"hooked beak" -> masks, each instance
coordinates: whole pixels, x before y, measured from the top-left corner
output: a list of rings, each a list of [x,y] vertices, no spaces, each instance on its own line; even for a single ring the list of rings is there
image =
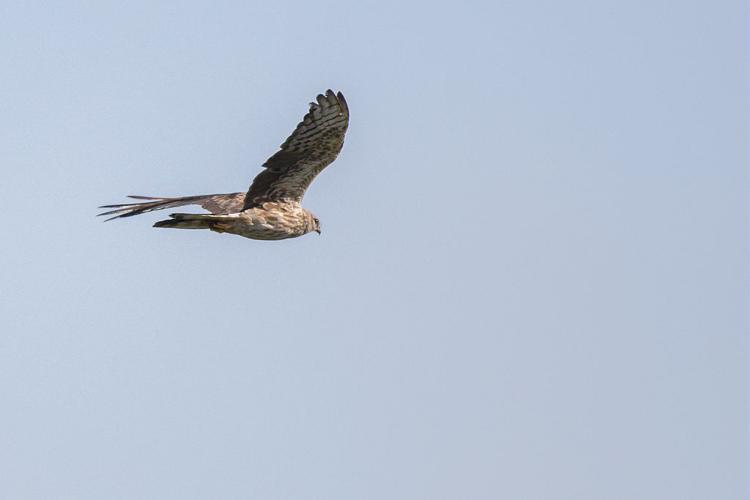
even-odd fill
[[[320,235],[321,234],[321,230],[320,229],[317,229],[314,231]]]

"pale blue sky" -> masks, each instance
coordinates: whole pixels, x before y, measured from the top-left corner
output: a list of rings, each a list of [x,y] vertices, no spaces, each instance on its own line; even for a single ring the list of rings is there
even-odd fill
[[[600,500],[743,499],[747,492],[747,8],[744,2],[507,1],[497,2],[57,2],[0,4],[0,158],[4,220],[0,280],[0,499],[51,499]],[[346,93],[352,120],[343,153],[314,183],[304,202],[322,220],[323,234],[270,244],[206,232],[151,229],[160,213],[104,224],[94,216],[98,204],[119,202],[128,194],[183,195],[244,190],[263,162],[295,127],[313,96],[329,87]]]

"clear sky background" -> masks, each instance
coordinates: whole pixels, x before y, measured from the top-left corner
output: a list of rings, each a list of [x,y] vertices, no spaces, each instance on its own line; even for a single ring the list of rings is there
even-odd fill
[[[3,2],[0,6],[0,163],[3,173],[0,290],[0,499],[171,499],[479,500],[746,499],[747,451],[747,2],[604,1],[378,2]],[[243,191],[306,111],[309,100],[328,87],[345,92],[352,120],[342,154],[313,184],[304,202],[322,221],[323,234],[279,242],[260,242],[207,232],[151,229],[162,213],[102,224],[95,206],[123,201],[126,194],[174,195]]]

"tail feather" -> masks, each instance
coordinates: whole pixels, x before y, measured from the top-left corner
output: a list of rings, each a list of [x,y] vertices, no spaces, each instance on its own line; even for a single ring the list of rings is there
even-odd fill
[[[233,217],[229,216],[201,214],[175,213],[170,215],[170,219],[159,221],[154,224],[153,227],[162,228],[195,229],[209,229],[220,232],[224,232],[228,222],[232,221]]]

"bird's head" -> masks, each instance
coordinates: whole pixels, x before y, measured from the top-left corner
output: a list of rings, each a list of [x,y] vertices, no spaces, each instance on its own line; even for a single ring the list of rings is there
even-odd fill
[[[308,232],[316,231],[319,234],[321,234],[320,223],[319,219],[314,215],[313,214],[308,212],[309,216],[308,221]]]

